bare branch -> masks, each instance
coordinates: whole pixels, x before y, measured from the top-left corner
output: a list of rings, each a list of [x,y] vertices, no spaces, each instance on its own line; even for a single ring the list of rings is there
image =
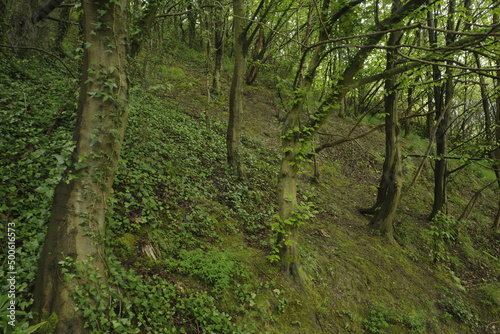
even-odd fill
[[[65,67],[67,71],[73,78],[77,79],[77,78],[68,67],[61,58],[47,51],[36,47],[22,46],[17,46],[2,44],[0,44],[0,47],[15,49],[19,49],[34,50],[39,51],[48,55],[56,59]]]

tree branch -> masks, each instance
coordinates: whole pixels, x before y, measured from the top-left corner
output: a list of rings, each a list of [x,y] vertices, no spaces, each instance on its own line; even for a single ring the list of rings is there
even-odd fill
[[[77,79],[76,75],[74,75],[67,65],[64,62],[61,58],[47,51],[36,47],[22,46],[17,46],[2,44],[0,44],[0,47],[15,49],[19,49],[34,50],[39,51],[48,55],[56,59],[65,67],[67,71],[73,78]]]
[[[350,136],[343,138],[340,139],[336,141],[328,143],[325,143],[315,148],[314,151],[316,154],[327,148],[329,148],[351,141],[364,137],[377,130],[385,126],[385,123],[382,123],[375,126],[369,130],[367,131],[352,137]],[[419,117],[427,116],[431,114],[432,114],[432,112],[430,113],[409,115],[401,118],[398,120],[404,120]],[[351,129],[350,133],[354,132]]]

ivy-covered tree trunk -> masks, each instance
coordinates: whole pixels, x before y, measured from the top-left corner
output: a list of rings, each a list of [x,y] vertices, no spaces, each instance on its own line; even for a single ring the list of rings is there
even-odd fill
[[[241,153],[240,151],[241,147],[241,116],[243,108],[242,93],[243,83],[246,67],[246,39],[244,27],[244,17],[245,13],[243,0],[234,0],[233,4],[234,20],[233,18],[235,42],[234,47],[235,59],[233,75],[230,90],[230,102],[229,119],[227,133],[227,158],[229,166],[236,175],[242,176]]]
[[[307,72],[297,84],[294,89],[295,93],[295,101],[288,114],[282,128],[282,140],[281,142],[283,154],[278,182],[278,211],[281,225],[278,234],[278,246],[282,272],[286,275],[292,277],[297,283],[302,284],[303,278],[299,256],[298,245],[298,230],[300,222],[295,221],[292,219],[297,209],[298,204],[297,197],[297,174],[304,152],[304,147],[310,139],[311,132],[308,139],[299,127],[299,121],[302,114],[307,93],[312,87],[317,68],[321,64],[322,54],[325,50],[324,46],[319,46],[314,52],[309,61]],[[323,30],[319,34],[318,39],[320,43],[328,38],[328,32]],[[323,10],[328,9],[331,0],[323,0]]]
[[[279,177],[278,190],[278,204],[280,221],[282,225],[278,237],[278,246],[281,248],[279,254],[282,267],[282,272],[294,278],[296,281],[301,282],[301,277],[298,247],[298,224],[287,224],[292,218],[297,207],[297,174],[298,170],[297,157],[297,152],[300,146],[297,136],[297,132],[293,133],[293,130],[289,130],[290,127],[285,124],[283,132],[282,146],[286,152],[283,155]],[[299,112],[300,106],[296,106],[289,115],[288,119],[290,125],[295,123],[291,114]]]
[[[104,253],[105,225],[105,212],[106,202],[109,196],[119,157],[127,119],[127,94],[128,88],[126,72],[127,61],[126,50],[126,42],[128,34],[128,0],[94,2],[96,1],[87,0],[83,2],[84,18],[84,38],[85,46],[77,124],[74,134],[75,147],[71,165],[63,179],[56,188],[50,221],[40,260],[36,281],[34,310],[41,316],[56,314],[59,321],[53,333],[85,333],[83,317],[72,295],[76,288],[83,289],[91,284],[99,291],[98,284],[105,284],[106,276]],[[68,281],[68,274],[77,276]],[[97,281],[91,281],[90,276],[97,277]]]

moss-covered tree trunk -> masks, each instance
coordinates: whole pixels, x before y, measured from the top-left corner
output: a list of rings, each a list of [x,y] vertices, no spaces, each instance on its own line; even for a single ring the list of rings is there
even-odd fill
[[[40,260],[36,281],[34,310],[39,314],[56,314],[59,321],[53,333],[85,333],[84,320],[81,313],[72,297],[72,293],[77,286],[81,289],[86,285],[100,284],[106,280],[104,253],[105,223],[105,212],[106,202],[109,196],[119,157],[127,119],[126,39],[128,35],[128,0],[100,1],[84,0],[83,4],[84,14],[84,38],[85,46],[77,124],[74,134],[76,146],[72,159],[72,163],[61,183],[57,186],[47,233]],[[68,280],[63,269],[68,269],[70,273],[76,273],[75,268],[83,269],[74,279]],[[89,280],[90,274],[100,277],[101,282],[94,283]]]
[[[389,241],[394,242],[393,230],[393,224],[397,208],[398,208],[401,194],[402,182],[402,169],[401,152],[399,140],[398,114],[397,105],[396,78],[393,75],[385,80],[385,95],[384,99],[385,103],[385,134],[386,138],[385,153],[385,159],[383,167],[383,172],[380,184],[377,201],[375,214],[371,222],[373,227],[381,232]],[[387,52],[387,61],[386,70],[389,71],[395,68],[395,63],[396,59],[394,49],[389,49]],[[396,46],[401,35],[398,31],[390,35],[388,42],[388,46]],[[393,12],[399,7],[399,1],[395,0],[393,4]]]
[[[299,121],[302,114],[307,94],[312,87],[316,71],[322,60],[322,55],[325,49],[324,46],[319,46],[315,50],[309,61],[308,67],[305,75],[298,75],[301,78],[294,89],[295,97],[295,101],[288,114],[282,128],[282,138],[281,145],[283,153],[280,170],[278,184],[278,207],[279,217],[282,224],[278,237],[278,247],[280,247],[280,256],[282,272],[286,275],[293,278],[297,283],[301,284],[303,280],[298,248],[298,224],[287,224],[294,214],[298,204],[297,197],[297,174],[301,161],[300,152],[304,153],[302,145],[306,144],[312,134],[307,138],[300,128]],[[328,32],[322,29],[317,37],[320,43],[328,38]],[[322,5],[324,10],[328,9],[331,0],[324,0]]]
[[[229,119],[227,133],[227,158],[229,166],[236,175],[242,176],[241,153],[241,116],[243,108],[242,93],[244,78],[246,67],[246,39],[244,27],[244,17],[245,13],[243,0],[234,0],[233,4],[234,20],[233,18],[235,42],[234,47],[235,59],[233,75],[230,90],[230,102]]]
[[[290,219],[293,215],[297,207],[297,178],[298,166],[296,160],[297,156],[296,152],[300,146],[295,134],[288,132],[290,134],[284,134],[284,138],[282,141],[282,146],[286,151],[282,159],[278,187],[278,203],[280,220],[284,222]],[[282,272],[293,277],[299,281],[301,280],[299,255],[298,248],[298,225],[285,225],[278,238],[278,242],[280,247],[280,256],[282,267]],[[289,117],[290,123],[295,122]],[[295,111],[298,112],[298,105]],[[288,129],[288,125],[283,127]]]

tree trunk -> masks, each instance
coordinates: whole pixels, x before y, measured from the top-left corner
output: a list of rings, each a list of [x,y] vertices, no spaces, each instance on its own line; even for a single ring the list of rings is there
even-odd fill
[[[252,85],[257,77],[257,75],[260,69],[260,64],[264,57],[266,49],[264,43],[264,31],[260,26],[259,29],[258,37],[255,43],[251,58],[251,66],[249,70],[248,74],[246,78],[246,85]]]
[[[393,224],[397,208],[400,200],[402,185],[402,169],[401,152],[399,140],[398,115],[397,104],[396,79],[393,75],[385,80],[385,90],[386,94],[384,98],[385,104],[385,132],[386,136],[385,155],[382,178],[381,178],[376,207],[376,211],[371,223],[373,227],[381,232],[389,241],[394,242],[393,229]],[[387,52],[387,60],[386,71],[394,69],[396,59],[394,49],[389,49]],[[401,35],[400,31],[390,34],[388,42],[388,46],[396,46]],[[395,0],[393,4],[393,12],[399,7],[399,1]]]
[[[9,2],[11,1],[6,1],[0,0],[0,43],[4,43],[5,39],[5,35],[7,31],[9,26],[8,19],[8,9],[10,4]]]
[[[125,51],[128,32],[128,0],[98,2],[86,0],[83,2],[84,16],[84,41],[87,45],[84,56],[77,124],[74,134],[76,146],[72,159],[72,163],[64,178],[56,188],[50,221],[41,256],[35,286],[35,297],[34,310],[39,316],[56,314],[59,320],[54,332],[72,334],[89,332],[84,327],[84,320],[81,313],[71,295],[76,287],[101,284],[90,282],[89,275],[95,275],[105,282],[106,276],[104,254],[105,222],[105,208],[116,170],[127,120],[127,93],[128,89],[126,71],[127,59]],[[73,263],[74,267],[82,270],[78,276],[69,281],[64,274],[65,268],[74,274],[73,266],[64,267],[63,263]]]
[[[496,125],[495,130],[495,139],[496,141],[492,157],[497,160],[494,166],[497,179],[500,178],[500,116],[500,59],[497,59],[496,65],[498,70],[496,72],[497,79],[496,80],[496,100],[495,107],[496,105],[495,116],[495,121]],[[499,201],[497,213],[492,227],[495,229],[500,229],[500,201]],[[497,25],[500,20],[498,14],[494,14],[493,19],[493,23]],[[498,182],[500,188],[500,179]]]
[[[157,0],[149,1],[147,6],[144,10],[141,17],[135,24],[138,31],[131,38],[129,49],[129,54],[131,58],[135,58],[139,52],[145,40],[152,39],[154,38],[151,33],[152,28],[157,14],[159,10],[161,5],[161,1]],[[138,12],[140,9],[137,9]]]
[[[435,217],[438,212],[446,213],[447,195],[448,164],[447,159],[441,157],[447,156],[448,134],[448,130],[454,92],[454,86],[451,68],[446,68],[444,92],[445,100],[443,105],[442,100],[443,93],[439,92],[439,97],[435,95],[436,99],[440,99],[441,103],[436,109],[436,120],[438,124],[436,135],[436,152],[437,160],[435,161],[434,178],[434,200],[431,218]],[[448,30],[454,30],[454,26],[455,0],[450,0],[448,12]],[[446,36],[446,44],[450,45],[454,39],[451,33]],[[446,62],[450,65],[454,63]]]
[[[198,47],[197,46],[196,35],[196,28],[198,17],[197,9],[193,8],[193,4],[190,2],[187,8],[189,12],[187,13],[188,25],[188,33],[189,45],[194,48]]]
[[[286,135],[284,131],[284,138],[282,141],[282,147],[287,149],[283,157],[279,176],[278,191],[278,203],[280,220],[284,222],[292,217],[294,212],[297,207],[297,174],[298,170],[296,160],[297,156],[296,152],[300,146],[297,136],[292,134]],[[301,282],[300,265],[298,247],[298,225],[285,225],[286,230],[281,233],[278,238],[278,243],[280,247],[280,256],[282,267],[282,272],[294,278],[297,282]],[[291,113],[297,113],[301,107],[297,105]]]
[[[32,20],[34,24],[47,18],[51,12],[52,12],[65,0],[52,0],[48,2],[47,2],[45,6],[41,8],[38,12],[32,19]]]
[[[215,11],[214,26],[215,24],[214,31],[215,29],[214,36],[215,58],[213,76],[212,91],[217,95],[221,95],[222,90],[220,81],[221,79],[222,62],[224,49],[223,41],[224,31],[224,18],[222,14],[223,7],[219,5],[215,5]]]
[[[283,225],[278,237],[278,246],[280,250],[281,269],[284,274],[292,278],[299,284],[303,284],[303,278],[299,256],[298,245],[298,224],[285,224],[285,222],[292,218],[297,207],[297,174],[300,162],[297,158],[300,149],[303,144],[299,127],[299,121],[302,114],[306,96],[312,86],[317,68],[321,64],[322,54],[325,50],[324,45],[316,48],[309,62],[307,72],[298,83],[294,89],[296,97],[295,102],[287,116],[282,128],[282,150],[284,154],[282,158],[278,184],[278,208],[280,220]],[[319,42],[328,39],[328,32],[322,30],[318,38]],[[331,0],[324,0],[323,5],[324,13],[328,8]]]
[[[436,152],[437,160],[435,161],[434,176],[434,196],[433,209],[431,214],[431,218],[435,217],[439,211],[446,213],[448,164],[447,159],[441,158],[447,155],[448,130],[453,90],[453,78],[446,78],[445,100],[446,102],[442,108],[436,110],[436,117],[438,124],[436,135]],[[448,70],[446,74],[450,74]]]
[[[63,56],[67,56],[66,55],[63,49],[63,42],[67,34],[71,24],[70,22],[71,16],[71,8],[69,7],[65,7],[61,10],[60,17],[61,21],[58,24],[57,34],[56,36],[55,43],[55,47],[59,54]]]
[[[235,60],[232,81],[230,91],[230,102],[229,119],[227,133],[227,157],[228,163],[234,174],[242,177],[241,152],[241,143],[240,139],[241,133],[241,115],[243,107],[242,96],[243,83],[246,66],[246,39],[244,27],[244,0],[234,0],[233,2],[234,20],[233,18],[235,42],[234,43]]]

